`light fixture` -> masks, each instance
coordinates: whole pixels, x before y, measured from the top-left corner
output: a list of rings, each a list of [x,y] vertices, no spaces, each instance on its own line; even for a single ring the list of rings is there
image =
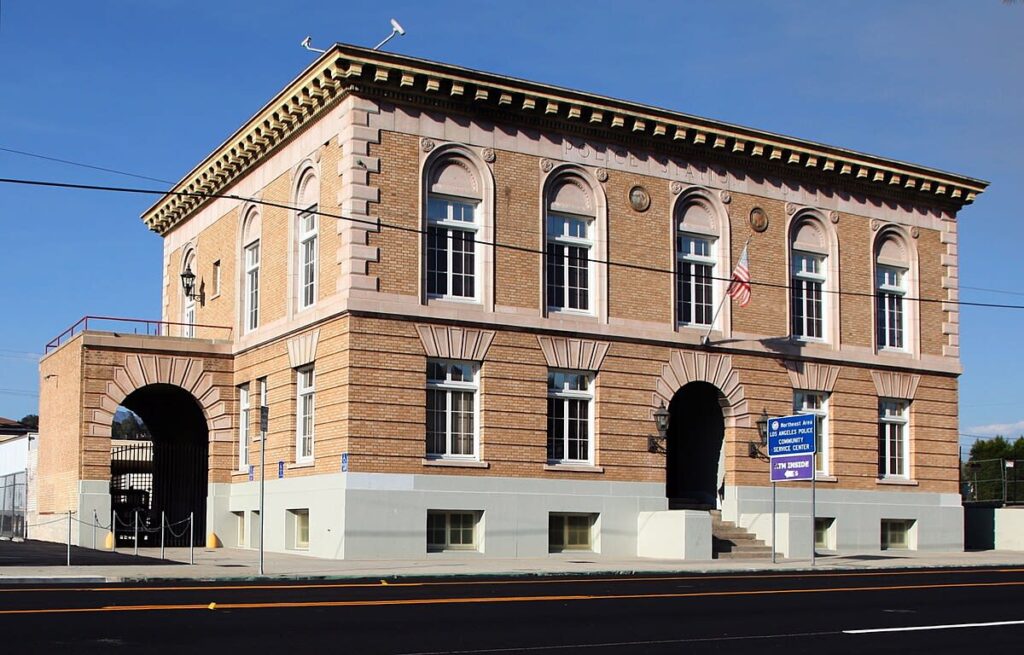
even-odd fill
[[[665,443],[670,422],[670,413],[662,399],[658,409],[654,411],[653,415],[658,432],[658,436],[652,435],[648,435],[648,451],[652,453],[666,453]]]
[[[312,43],[311,36],[306,36],[302,41],[300,45],[305,49],[312,52],[322,54],[326,52],[326,50],[314,47],[310,44]]]
[[[756,420],[756,427],[758,432],[759,442],[748,442],[748,456],[752,458],[763,459],[767,460],[768,458],[763,449],[767,446],[767,438],[769,418],[765,408],[762,408],[761,416]]]
[[[392,32],[383,40],[374,47],[373,50],[378,50],[394,37],[397,35],[404,36],[406,32],[402,26],[393,18],[389,20],[392,27]]]
[[[195,285],[196,275],[192,272],[189,264],[187,264],[184,272],[180,274],[184,295],[190,299],[198,299],[200,294],[195,293]]]

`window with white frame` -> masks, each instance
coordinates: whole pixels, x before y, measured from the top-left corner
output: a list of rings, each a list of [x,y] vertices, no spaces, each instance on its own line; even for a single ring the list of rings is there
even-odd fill
[[[820,340],[824,338],[824,306],[823,289],[826,278],[825,269],[826,257],[816,253],[793,251],[791,266],[791,314],[792,322],[791,331],[793,336],[813,340]]]
[[[905,346],[905,322],[904,299],[906,295],[906,270],[889,266],[877,265],[875,270],[876,280],[876,312],[877,344],[880,349],[895,349],[902,350]]]
[[[481,513],[477,512],[428,510],[427,517],[427,551],[462,550],[478,550],[477,527]]]
[[[249,438],[250,422],[250,391],[248,383],[238,386],[239,396],[239,437],[238,460],[238,471],[248,470],[248,464],[249,460],[248,453],[250,437]]]
[[[477,299],[477,249],[476,238],[479,227],[477,218],[478,202],[461,199],[431,195],[427,204],[427,297],[467,300]]]
[[[799,414],[810,414],[815,416],[815,440],[816,444],[815,467],[816,473],[820,476],[827,476],[829,472],[829,457],[828,394],[823,392],[797,391],[794,394],[794,413]]]
[[[593,407],[592,375],[582,372],[560,371],[550,371],[548,375],[547,458],[550,463],[591,463],[593,459],[592,435]]]
[[[259,326],[259,303],[260,263],[260,244],[258,240],[244,247],[244,278],[243,301],[243,321],[246,332],[254,330]]]
[[[212,297],[220,296],[222,280],[221,275],[222,272],[220,259],[213,262],[212,268],[213,290]]]
[[[593,529],[596,522],[597,514],[549,513],[549,552],[560,552],[566,550],[593,550]]]
[[[593,222],[591,218],[565,215],[549,214],[547,221],[547,303],[549,309],[558,311],[565,310],[591,312],[590,286],[592,277],[591,272],[590,252],[593,246],[591,227]]]
[[[315,304],[317,295],[318,222],[317,205],[313,205],[298,215],[299,235],[299,304],[300,308],[306,308]]]
[[[476,364],[441,360],[429,360],[427,364],[427,405],[426,448],[427,456],[433,458],[477,458],[477,397],[478,389]]]
[[[909,478],[909,458],[908,401],[895,399],[880,399],[879,404],[879,475],[884,478],[888,477]]]
[[[913,532],[915,521],[907,519],[886,519],[882,518],[880,524],[881,531],[880,540],[882,550],[896,549],[903,550],[913,548]]]
[[[679,324],[709,326],[713,320],[714,304],[715,240],[707,236],[677,232],[676,239],[676,320]]]
[[[307,462],[312,461],[314,454],[314,432],[315,378],[313,366],[297,369],[297,390],[296,423],[297,428],[296,441],[296,462]]]

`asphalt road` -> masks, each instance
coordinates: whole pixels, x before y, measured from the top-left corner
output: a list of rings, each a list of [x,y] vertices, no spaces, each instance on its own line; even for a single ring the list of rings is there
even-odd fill
[[[0,587],[0,634],[6,647],[20,653],[219,652],[415,654],[466,653],[736,653],[928,653],[1019,652],[1024,639],[1024,568],[911,570],[845,573],[692,575],[629,577],[395,580],[127,585]]]

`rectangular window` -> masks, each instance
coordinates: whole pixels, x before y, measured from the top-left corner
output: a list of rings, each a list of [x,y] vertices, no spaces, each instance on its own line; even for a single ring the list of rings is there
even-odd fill
[[[835,518],[815,517],[814,530],[815,548],[827,550],[835,550],[834,530]]]
[[[238,387],[239,393],[239,433],[238,466],[238,471],[248,471],[248,465],[249,461],[248,454],[249,438],[250,416],[250,397],[248,384],[243,384]]]
[[[591,219],[556,215],[551,214],[547,222],[546,273],[547,305],[550,310],[569,310],[585,312],[591,312],[589,285],[591,277],[590,252],[593,244],[590,237]]]
[[[476,235],[478,228],[476,217],[477,204],[448,198],[433,196],[428,199],[428,210],[426,283],[428,297],[470,300],[476,299]]]
[[[316,213],[317,206],[313,205],[299,215],[299,236],[300,264],[299,278],[300,282],[299,295],[299,302],[300,308],[306,308],[311,306],[316,302],[317,274],[318,218]]]
[[[247,545],[245,527],[245,512],[241,511],[231,512],[234,515],[236,523],[236,539],[237,547],[241,548],[245,548]]]
[[[791,299],[792,336],[815,340],[824,339],[823,318],[824,305],[822,291],[825,278],[824,268],[825,260],[824,256],[804,252],[794,251],[792,258]]]
[[[298,509],[292,510],[294,527],[294,548],[298,550],[308,550],[309,546],[309,509]]]
[[[297,392],[296,421],[297,425],[296,446],[296,462],[307,462],[312,460],[314,456],[314,424],[315,386],[314,370],[311,366],[297,370]]]
[[[593,550],[593,529],[597,518],[596,514],[549,513],[549,552],[559,552],[567,550]]]
[[[547,423],[548,433],[547,458],[550,463],[591,463],[593,459],[593,450],[591,446],[592,422],[592,380],[590,374],[578,372],[551,371],[548,375],[548,412]]]
[[[909,457],[908,412],[908,402],[904,400],[880,399],[879,404],[879,477],[890,477],[909,478],[909,473],[908,461]]]
[[[186,338],[195,338],[196,308],[195,299],[186,296],[184,299],[185,306],[183,316],[182,336]]]
[[[428,551],[436,552],[447,550],[478,550],[477,539],[477,526],[482,512],[445,511],[439,510],[428,510],[427,517],[427,545]]]
[[[894,549],[908,549],[912,548],[911,540],[914,524],[914,520],[896,519],[881,519],[881,547],[883,550]]]
[[[714,240],[687,234],[679,234],[676,238],[676,319],[679,324],[707,326],[712,323],[714,308],[713,290],[714,268]]]
[[[245,247],[244,255],[245,270],[244,285],[244,315],[243,319],[245,331],[251,331],[257,328],[259,324],[259,275],[260,259],[259,240]]]
[[[426,428],[427,444],[426,451],[428,457],[440,458],[445,457],[473,459],[477,458],[477,417],[476,413],[478,388],[476,366],[470,363],[435,360],[429,360],[427,366],[427,424]]]
[[[879,349],[904,349],[905,317],[904,305],[906,270],[878,265],[876,269],[876,336]]]
[[[213,274],[212,272],[213,290],[212,297],[216,297],[220,295],[221,291],[221,262],[219,260],[213,262]]]
[[[794,414],[810,414],[816,416],[816,428],[815,435],[816,445],[815,466],[816,474],[820,476],[827,476],[829,472],[829,459],[828,394],[823,392],[794,391]]]

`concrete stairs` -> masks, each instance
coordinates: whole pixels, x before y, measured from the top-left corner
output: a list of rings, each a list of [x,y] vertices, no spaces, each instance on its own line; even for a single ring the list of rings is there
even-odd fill
[[[772,548],[746,530],[737,526],[733,523],[722,519],[720,510],[709,510],[712,521],[713,551],[713,559],[772,559]]]

